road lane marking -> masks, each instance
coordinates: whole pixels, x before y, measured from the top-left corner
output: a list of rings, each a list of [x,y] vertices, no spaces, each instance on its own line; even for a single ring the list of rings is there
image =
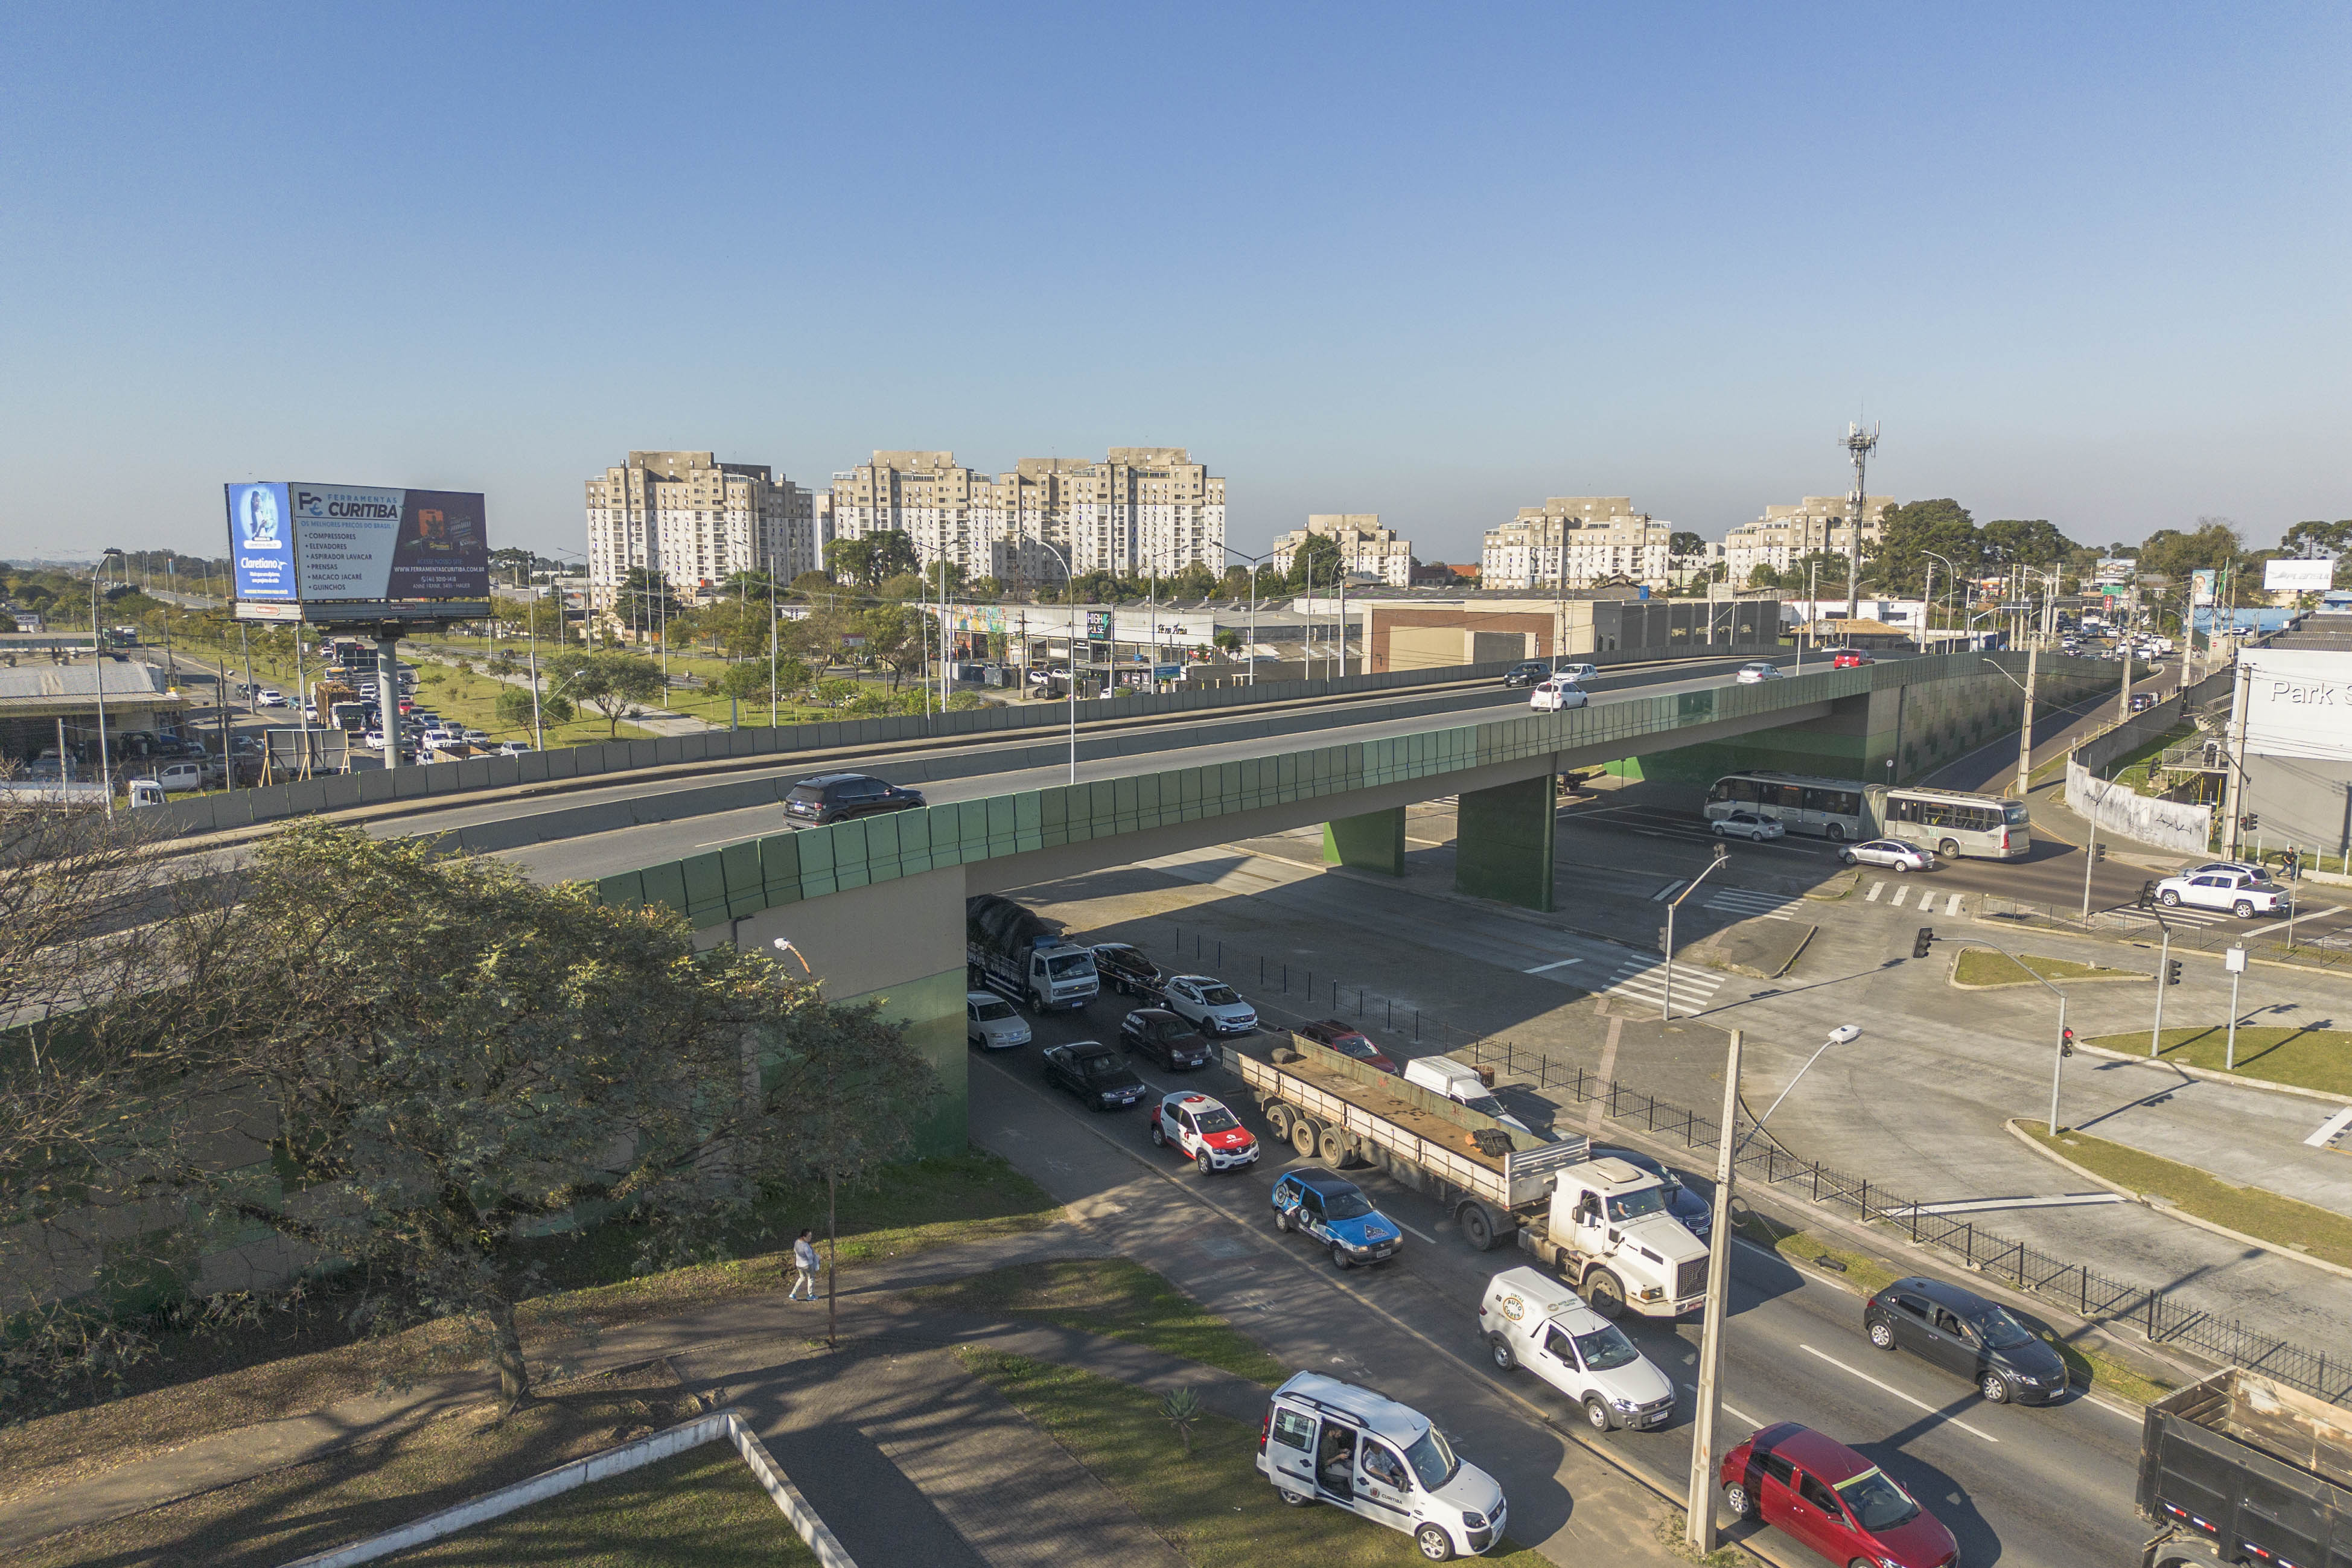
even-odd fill
[[[1652,895],[1650,901],[1664,902],[1686,885],[1685,879],[1677,879],[1669,883]]]
[[[1395,1218],[1393,1215],[1385,1215],[1408,1233],[1426,1243],[1433,1246],[1436,1245],[1435,1238]]]
[[[2011,1209],[2066,1207],[2114,1204],[2125,1201],[2120,1194],[2104,1191],[2087,1193],[1958,1200],[1899,1206],[1882,1211],[1890,1217],[1900,1218],[1914,1215],[1928,1215],[1979,1213]]]
[[[1561,967],[1580,963],[1582,960],[1576,958],[1567,958],[1559,961],[1526,969],[1522,972],[1530,974],[1539,974]]]
[[[1859,1378],[1919,1409],[1933,1415],[1942,1415],[1939,1409],[1801,1342],[1800,1349]],[[1956,1417],[1945,1416],[1948,1423],[1986,1441],[1998,1444],[1998,1438]]]
[[[2304,1141],[2306,1145],[2315,1147],[2326,1147],[2352,1123],[2352,1107],[2348,1107],[2334,1114],[2312,1134]]]
[[[1950,916],[1957,916],[1960,913],[1961,899],[1961,894],[1955,892],[1949,895],[1946,913]]]
[[[1718,1394],[1717,1404],[1722,1410],[1740,1420],[1760,1428],[1767,1424],[1758,1418],[1744,1412],[1722,1399]],[[1688,1383],[1679,1385],[1686,1392],[1692,1394],[1695,1401],[1697,1392],[1696,1385]]]
[[[1890,908],[1900,909],[1904,907],[1911,890],[1907,884],[1899,885],[1890,902]]]
[[[1885,886],[1884,879],[1873,883],[1866,896],[1866,901],[1876,902]]]

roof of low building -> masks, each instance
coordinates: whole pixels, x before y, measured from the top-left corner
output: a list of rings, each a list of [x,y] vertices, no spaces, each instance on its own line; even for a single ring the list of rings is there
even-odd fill
[[[10,709],[95,706],[100,690],[99,665],[89,662],[58,664],[27,664],[0,668],[0,702]],[[170,697],[158,671],[143,663],[109,659],[103,665],[103,692],[108,700],[149,705],[179,700]]]

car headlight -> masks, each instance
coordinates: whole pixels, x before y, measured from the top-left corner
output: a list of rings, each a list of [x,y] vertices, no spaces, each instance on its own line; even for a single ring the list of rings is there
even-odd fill
[[[1465,1510],[1461,1517],[1465,1529],[1475,1531],[1486,1529],[1489,1521],[1484,1513],[1475,1510]]]
[[[1630,1412],[1639,1408],[1640,1402],[1629,1399],[1612,1397],[1610,1403],[1612,1407],[1620,1411]]]

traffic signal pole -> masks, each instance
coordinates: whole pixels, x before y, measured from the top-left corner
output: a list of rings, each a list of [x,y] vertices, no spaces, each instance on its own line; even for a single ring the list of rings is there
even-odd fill
[[[2162,934],[2159,964],[2149,1055],[2152,1059],[2159,1054],[2165,993],[2173,981],[2172,964],[2168,958],[2169,927],[2158,918]]]

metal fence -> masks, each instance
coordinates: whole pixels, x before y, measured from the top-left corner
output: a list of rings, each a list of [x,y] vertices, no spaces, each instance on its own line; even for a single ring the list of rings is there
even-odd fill
[[[2339,1405],[2352,1405],[2352,1353],[2333,1354],[2285,1341],[2183,1301],[2167,1289],[2122,1282],[2093,1270],[2084,1263],[2060,1259],[1969,1219],[1923,1212],[1920,1203],[1878,1184],[1792,1154],[1766,1137],[1741,1150],[1737,1167],[1741,1178],[1868,1223],[1890,1226],[1913,1243],[1939,1248],[1965,1265],[2095,1323],[2132,1327],[2153,1343],[2179,1346],[2221,1363],[2243,1367]],[[1261,975],[1260,995],[1279,994],[1305,1005],[1304,1012],[1351,1013],[1370,1026],[1383,1018],[1399,1039],[1409,1026],[1417,1041],[1437,1040],[1580,1107],[1598,1101],[1604,1116],[1696,1151],[1717,1149],[1721,1129],[1714,1118],[1557,1060],[1538,1048],[1454,1028],[1367,987],[1255,953],[1171,922],[1171,945],[1177,957],[1244,986]]]

